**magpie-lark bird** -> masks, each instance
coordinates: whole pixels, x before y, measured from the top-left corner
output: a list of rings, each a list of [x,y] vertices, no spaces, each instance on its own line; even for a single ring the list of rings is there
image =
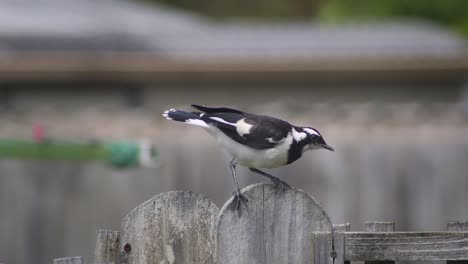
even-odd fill
[[[242,202],[248,201],[241,193],[236,176],[236,165],[241,165],[247,167],[252,171],[268,178],[277,186],[288,188],[288,184],[278,178],[260,170],[260,168],[274,168],[293,163],[301,157],[305,151],[316,149],[326,149],[334,152],[334,149],[326,143],[319,131],[311,127],[295,126],[285,121],[274,117],[252,114],[226,107],[208,107],[197,105],[191,106],[199,111],[190,112],[174,109],[167,110],[162,115],[167,119],[187,123],[205,128],[231,157],[230,168],[236,187],[234,202],[237,210]]]

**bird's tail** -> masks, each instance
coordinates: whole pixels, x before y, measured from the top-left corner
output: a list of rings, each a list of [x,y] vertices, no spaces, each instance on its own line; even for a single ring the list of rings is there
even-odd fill
[[[205,127],[208,127],[207,123],[201,119],[202,114],[197,112],[188,112],[180,110],[175,109],[172,109],[164,111],[163,115],[166,119],[180,122],[184,122],[189,124],[194,125]]]

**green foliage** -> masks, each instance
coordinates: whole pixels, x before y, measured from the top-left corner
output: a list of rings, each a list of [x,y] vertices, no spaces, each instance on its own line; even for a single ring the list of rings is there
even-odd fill
[[[336,22],[344,21],[348,19],[358,20],[367,19],[382,19],[390,17],[415,17],[427,19],[451,26],[468,36],[468,0],[447,0],[443,1],[439,0],[351,0],[328,0],[319,13],[319,17],[327,21]]]
[[[468,0],[221,0],[199,0],[195,1],[189,0],[142,0],[150,2],[157,2],[179,8],[191,10],[195,12],[207,15],[214,18],[237,17],[262,18],[274,19],[279,18],[316,17],[329,22],[342,22],[348,20],[367,20],[371,19],[375,20],[396,17],[414,17],[427,19],[447,25],[463,33],[468,36]]]

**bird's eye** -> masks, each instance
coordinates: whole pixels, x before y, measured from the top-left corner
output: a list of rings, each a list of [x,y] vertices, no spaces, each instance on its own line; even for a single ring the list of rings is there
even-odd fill
[[[313,143],[317,144],[321,143],[319,142],[321,141],[319,136],[315,135],[314,135],[310,137],[312,138],[311,139]]]

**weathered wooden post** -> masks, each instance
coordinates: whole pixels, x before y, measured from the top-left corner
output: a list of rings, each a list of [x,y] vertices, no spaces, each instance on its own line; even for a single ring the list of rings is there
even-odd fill
[[[366,222],[365,224],[365,228],[367,232],[394,232],[395,230],[395,223],[393,222],[381,222],[374,221],[370,222]],[[365,264],[393,264],[396,262],[392,261],[365,261]]]
[[[217,253],[218,263],[227,264],[242,264],[247,263],[252,264],[299,263],[330,263],[334,260],[330,257],[331,247],[331,237],[332,225],[326,213],[312,197],[303,191],[295,188],[283,190],[277,189],[271,184],[256,184],[244,188],[243,193],[249,200],[247,204],[247,209],[243,206],[241,216],[229,206],[232,200],[227,201],[221,210],[218,222],[217,237]]]
[[[450,231],[468,231],[468,221],[452,221],[447,224],[447,230]],[[454,264],[468,264],[468,258],[467,260],[449,261],[447,261],[447,263]]]
[[[345,261],[345,237],[344,232],[348,232],[351,230],[350,223],[345,223],[347,224],[337,224],[333,225],[333,229],[334,235],[333,237],[334,241],[334,248],[335,254],[336,254],[334,263],[341,264],[350,264],[350,261]]]
[[[173,191],[157,195],[136,208],[125,217],[122,223],[122,231],[119,262],[132,264],[161,263],[173,264],[178,263],[198,263],[209,264],[214,262],[215,250],[214,236],[216,221],[219,210],[214,203],[204,196],[190,192]]]
[[[120,232],[118,231],[103,230],[99,230],[97,235],[95,251],[95,264],[100,264],[115,263],[118,261],[120,245]]]

